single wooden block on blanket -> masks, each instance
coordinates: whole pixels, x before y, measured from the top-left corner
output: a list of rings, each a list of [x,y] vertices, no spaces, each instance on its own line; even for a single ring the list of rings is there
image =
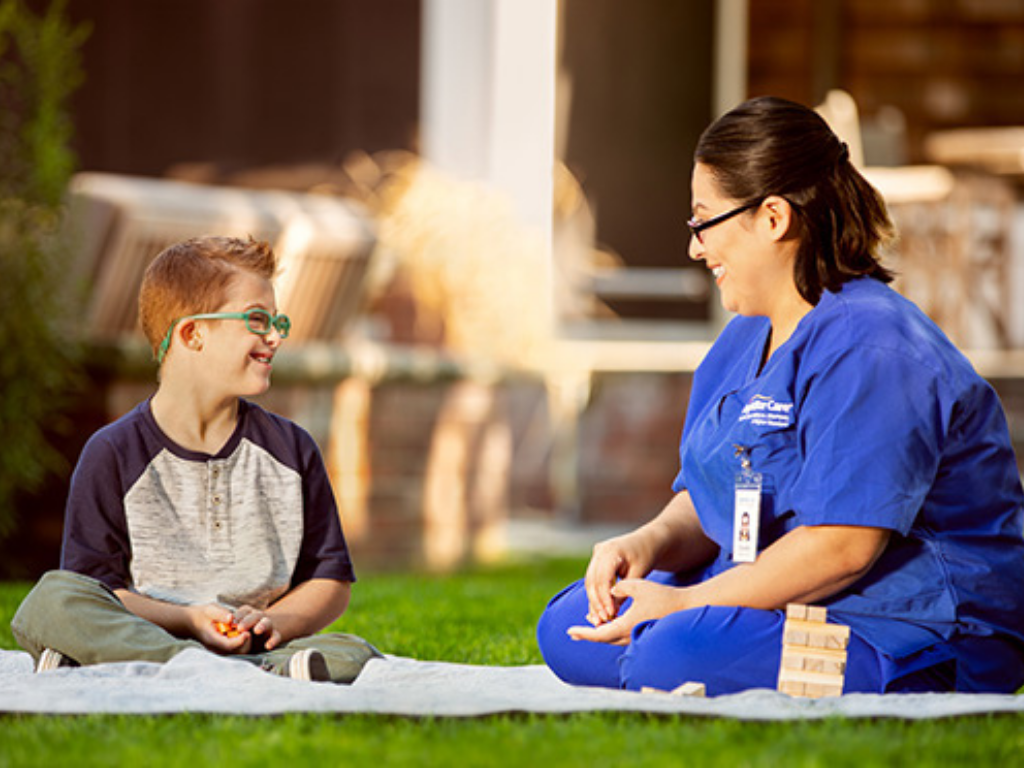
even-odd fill
[[[778,691],[794,696],[815,698],[841,695],[844,685],[850,629],[846,626],[827,623],[827,610],[823,607],[789,604],[787,610],[783,636],[783,646],[778,681]]]
[[[671,691],[667,691],[647,686],[641,687],[641,693],[657,693],[691,697],[706,697],[706,688],[705,684],[697,682],[686,682]]]
[[[701,697],[706,697],[706,687],[704,683],[694,682],[686,682],[671,691],[671,694],[680,696]]]

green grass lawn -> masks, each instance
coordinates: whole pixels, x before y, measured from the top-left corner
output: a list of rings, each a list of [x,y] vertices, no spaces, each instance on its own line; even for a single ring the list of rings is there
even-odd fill
[[[687,717],[596,713],[564,716],[503,715],[476,719],[411,719],[376,716],[292,715],[270,718],[197,715],[52,717],[48,716],[0,716],[0,766],[285,766],[322,766],[528,765],[540,768],[570,766],[718,765],[723,766],[1016,765],[1024,755],[1024,716],[977,717],[917,722],[875,720],[757,723]],[[511,665],[541,662],[533,638],[534,620],[549,596],[584,569],[581,561],[540,561],[445,576],[366,574],[356,586],[351,608],[335,629],[361,634],[387,652],[419,658],[471,663]],[[0,586],[0,647],[15,648],[8,622],[29,584],[4,584]]]

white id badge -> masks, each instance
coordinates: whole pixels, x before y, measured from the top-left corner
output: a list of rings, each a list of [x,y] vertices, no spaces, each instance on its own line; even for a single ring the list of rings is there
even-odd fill
[[[762,478],[759,473],[744,471],[736,474],[733,537],[733,552],[732,559],[736,562],[754,562],[757,556],[760,515],[760,506],[762,486]]]

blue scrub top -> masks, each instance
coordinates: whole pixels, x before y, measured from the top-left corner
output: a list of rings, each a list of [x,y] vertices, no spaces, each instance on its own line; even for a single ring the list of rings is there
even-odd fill
[[[731,557],[735,477],[741,468],[736,446],[744,447],[755,471],[763,474],[760,550],[798,526],[830,524],[886,528],[893,532],[888,547],[866,577],[826,601],[830,614],[892,659],[899,660],[957,636],[1002,633],[1024,643],[1024,493],[999,398],[935,324],[915,306],[878,280],[863,278],[848,282],[838,293],[826,292],[791,336],[759,371],[771,327],[766,318],[737,317],[727,326],[695,374],[680,450],[681,468],[672,488],[689,491],[706,533],[721,547],[707,577],[734,566]]]

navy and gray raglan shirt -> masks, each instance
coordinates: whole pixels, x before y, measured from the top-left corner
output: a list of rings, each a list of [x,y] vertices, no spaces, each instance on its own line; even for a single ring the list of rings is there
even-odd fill
[[[296,424],[247,401],[240,401],[237,429],[216,456],[187,450],[170,440],[156,424],[148,400],[93,435],[84,448],[72,478],[66,512],[61,567],[93,577],[113,589],[130,589],[148,597],[179,604],[221,604],[230,608],[246,604],[263,609],[298,584],[317,577],[351,582],[356,580],[323,460],[313,438]]]

